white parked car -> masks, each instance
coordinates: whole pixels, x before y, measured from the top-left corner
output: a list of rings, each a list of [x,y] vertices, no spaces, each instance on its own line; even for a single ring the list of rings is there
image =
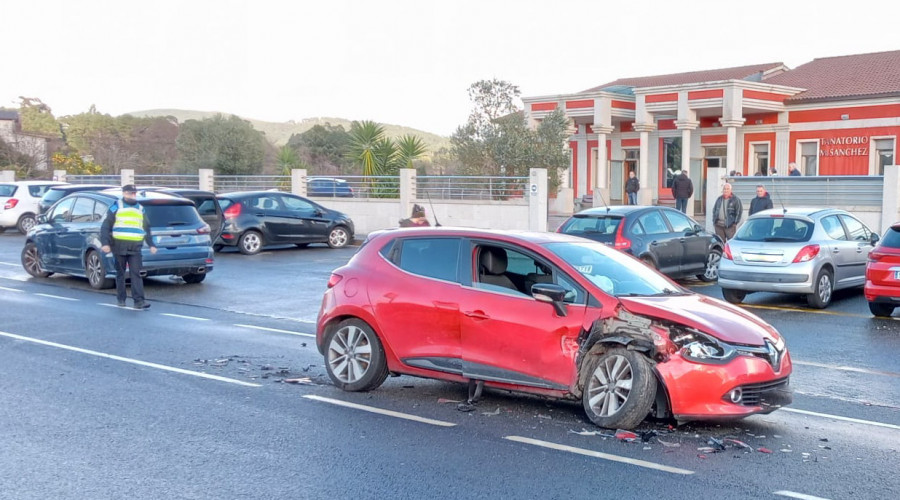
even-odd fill
[[[65,183],[53,181],[17,181],[0,183],[0,232],[14,227],[24,234],[36,224],[36,217],[39,212],[38,205],[43,195],[50,187]]]

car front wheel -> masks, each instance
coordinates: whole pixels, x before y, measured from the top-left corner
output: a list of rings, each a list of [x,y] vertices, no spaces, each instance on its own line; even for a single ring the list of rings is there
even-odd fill
[[[90,286],[95,289],[108,289],[115,286],[115,279],[106,278],[107,272],[101,254],[95,251],[90,251],[87,255],[85,261],[85,270]]]
[[[31,276],[42,278],[50,276],[53,272],[44,271],[41,266],[39,253],[36,246],[33,242],[28,242],[24,247],[21,254],[21,261],[24,268]]]
[[[342,390],[354,392],[372,390],[380,386],[389,374],[383,348],[379,339],[371,327],[360,319],[349,319],[342,322],[325,337],[325,360],[326,370],[333,383]]]
[[[714,249],[708,254],[706,266],[705,270],[703,274],[698,274],[697,278],[705,282],[712,282],[718,280],[718,271],[721,259],[722,253],[719,249]]]
[[[895,308],[892,304],[884,303],[868,302],[869,307],[870,311],[874,316],[879,317],[890,317],[892,314]]]
[[[330,231],[328,239],[328,246],[332,248],[342,248],[346,246],[350,243],[350,234],[346,227],[342,226],[336,226]]]
[[[728,302],[734,304],[740,304],[744,299],[746,295],[746,292],[738,290],[728,289],[723,288],[722,290],[723,298]]]
[[[831,272],[826,269],[822,269],[817,275],[814,289],[814,293],[807,295],[807,301],[810,307],[821,309],[826,308],[831,302],[833,291],[833,280]]]
[[[191,284],[199,284],[205,280],[206,274],[204,273],[190,273],[181,277],[186,283]]]
[[[648,359],[640,353],[622,348],[613,348],[601,354],[592,356],[585,367],[588,375],[582,396],[585,412],[592,422],[600,427],[631,429],[640,424],[648,415],[655,399],[657,382]]]
[[[262,235],[255,231],[247,231],[239,237],[238,246],[241,253],[247,255],[253,255],[259,253],[263,245]]]

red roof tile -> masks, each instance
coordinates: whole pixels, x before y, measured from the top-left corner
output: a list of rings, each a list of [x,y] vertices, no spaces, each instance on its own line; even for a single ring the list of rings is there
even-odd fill
[[[807,90],[788,99],[787,103],[794,103],[824,100],[842,99],[856,97],[874,97],[884,95],[900,94],[900,50],[894,51],[823,58],[816,59],[793,70],[767,79],[766,83],[803,88]]]
[[[742,80],[747,79],[759,82],[764,72],[782,67],[783,63],[777,62],[764,64],[682,73],[642,77],[624,78],[583,91],[582,93],[597,91],[610,87],[622,86],[629,87],[648,87],[687,84],[727,80]],[[767,83],[773,77],[767,77]]]

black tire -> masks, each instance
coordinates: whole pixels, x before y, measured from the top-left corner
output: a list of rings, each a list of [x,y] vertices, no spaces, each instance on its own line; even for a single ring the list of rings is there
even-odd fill
[[[206,277],[206,273],[190,273],[183,276],[182,277],[185,282],[189,284],[198,284],[204,281]]]
[[[342,248],[347,246],[351,241],[351,237],[348,229],[344,226],[335,226],[329,233],[327,245],[331,248]]]
[[[221,252],[224,247],[224,245],[222,244],[216,244],[212,245],[213,252]]]
[[[115,286],[115,280],[110,278],[106,278],[107,270],[103,261],[102,255],[96,251],[92,250],[87,253],[85,260],[85,273],[91,287],[95,289],[108,289]]]
[[[828,269],[822,269],[818,274],[814,286],[814,293],[806,295],[808,305],[813,308],[822,309],[826,308],[831,302],[833,295],[833,274]]]
[[[696,277],[700,280],[706,282],[713,282],[718,280],[718,270],[722,255],[722,251],[718,249],[712,249],[707,257],[706,270],[701,274],[697,274]]]
[[[35,215],[30,213],[26,213],[19,217],[16,227],[18,231],[23,234],[26,234],[30,229],[36,225],[36,220]]]
[[[324,340],[325,351],[324,355],[326,370],[334,385],[345,391],[354,392],[363,392],[375,389],[383,383],[389,373],[381,341],[370,326],[362,320],[353,318],[345,320],[327,334]]]
[[[53,274],[52,272],[44,271],[40,264],[40,257],[36,245],[32,242],[27,242],[21,253],[21,260],[23,267],[32,277],[45,278]]]
[[[657,388],[657,380],[648,358],[636,351],[631,351],[624,348],[614,348],[600,354],[590,356],[584,368],[586,376],[582,398],[583,406],[588,417],[593,423],[601,427],[616,429],[633,429],[647,417],[654,402]]]
[[[893,313],[895,306],[891,304],[885,303],[868,302],[869,307],[870,311],[874,316],[879,317],[890,317]]]
[[[723,298],[728,302],[734,304],[739,304],[743,301],[747,294],[747,292],[739,290],[727,289],[723,288],[722,291]]]
[[[260,252],[264,244],[262,234],[254,230],[250,230],[242,234],[238,241],[238,248],[241,253],[245,255],[254,255]]]

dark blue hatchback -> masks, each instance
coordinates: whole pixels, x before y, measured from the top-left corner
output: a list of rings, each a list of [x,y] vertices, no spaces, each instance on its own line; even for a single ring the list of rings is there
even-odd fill
[[[114,287],[115,269],[113,256],[101,251],[100,228],[109,206],[121,196],[120,190],[112,189],[100,192],[79,192],[66,196],[53,205],[47,213],[38,217],[38,224],[28,232],[21,256],[23,267],[31,276],[44,277],[57,273],[86,277],[93,288],[101,289]],[[210,237],[210,228],[200,217],[193,203],[181,197],[150,191],[139,191],[138,200],[149,220],[154,241],[158,249],[157,254],[151,254],[145,245],[143,253],[143,276],[180,276],[188,283],[200,283],[213,268],[213,254]]]

